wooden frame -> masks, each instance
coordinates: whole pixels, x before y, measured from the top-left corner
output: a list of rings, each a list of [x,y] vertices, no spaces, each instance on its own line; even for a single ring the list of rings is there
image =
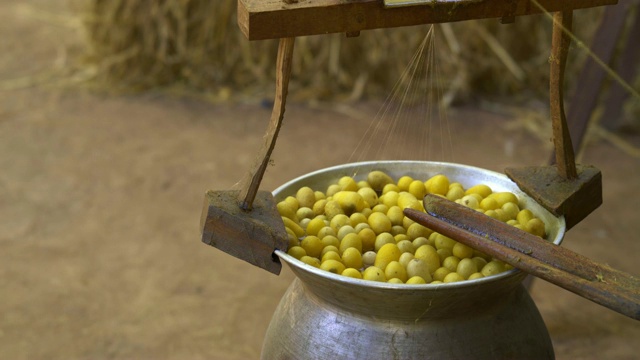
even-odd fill
[[[206,193],[201,219],[202,241],[230,254],[276,274],[280,272],[281,266],[273,251],[286,249],[288,242],[284,224],[280,221],[274,197],[268,192],[258,190],[277,138],[284,114],[295,38],[300,36],[343,32],[353,36],[363,30],[488,18],[502,18],[504,22],[512,21],[517,16],[535,14],[544,11],[554,12],[550,92],[551,112],[558,166],[507,170],[507,174],[526,192],[538,200],[549,210],[566,217],[568,227],[580,221],[601,204],[601,176],[597,169],[582,170],[578,175],[564,113],[562,87],[567,53],[570,42],[567,32],[571,30],[573,10],[617,3],[617,0],[537,0],[537,4],[529,0],[433,0],[428,4],[386,9],[383,0],[238,0],[238,24],[249,40],[280,39],[276,72],[276,95],[270,123],[261,152],[260,162],[252,169],[250,182],[240,191],[210,191]]]

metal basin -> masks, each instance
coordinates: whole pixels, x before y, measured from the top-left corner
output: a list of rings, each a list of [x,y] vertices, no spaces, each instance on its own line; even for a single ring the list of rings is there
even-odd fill
[[[273,316],[264,341],[262,352],[262,359],[386,359],[461,358],[468,359],[525,358],[554,358],[553,350],[547,329],[534,303],[521,283],[526,274],[514,269],[491,277],[455,283],[430,285],[414,285],[379,283],[349,278],[326,272],[303,263],[279,250],[276,254],[290,267],[297,277],[286,292]],[[277,201],[293,194],[303,185],[322,191],[346,174],[357,179],[365,179],[370,170],[383,170],[396,179],[404,175],[423,180],[440,173],[447,175],[450,180],[462,183],[465,188],[481,183],[488,185],[495,191],[510,191],[519,196],[521,208],[528,208],[545,222],[549,241],[559,244],[563,239],[565,228],[564,218],[555,217],[523,193],[504,175],[483,169],[451,163],[408,161],[382,161],[347,164],[316,171],[293,180],[273,191]]]

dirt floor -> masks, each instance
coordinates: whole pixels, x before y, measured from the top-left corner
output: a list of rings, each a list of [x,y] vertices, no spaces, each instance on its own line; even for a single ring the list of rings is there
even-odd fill
[[[252,103],[217,103],[155,94],[116,96],[67,85],[60,89],[53,75],[65,68],[65,50],[79,40],[78,27],[51,1],[3,1],[0,5],[0,175],[0,359],[257,359],[270,317],[293,277],[287,268],[277,277],[200,243],[199,222],[204,190],[232,188],[253,164],[271,109]],[[640,250],[638,211],[640,184],[640,159],[610,142],[594,136],[579,160],[601,168],[604,181],[604,205],[566,235],[565,246],[591,258],[637,275]],[[348,161],[380,103],[317,106],[291,102],[271,166],[263,182],[264,189],[272,189],[290,179],[316,169]],[[549,329],[558,359],[635,359],[640,352],[640,324],[543,281],[535,281],[531,291]],[[451,160],[500,171],[507,166],[544,164],[549,156],[549,142],[543,142],[505,113],[475,106],[452,109],[448,121],[454,135],[453,150],[433,155],[432,160]],[[406,148],[423,148],[419,138],[402,135]],[[638,136],[625,135],[623,139],[639,147]],[[394,154],[392,149],[386,156],[410,157],[405,153]]]

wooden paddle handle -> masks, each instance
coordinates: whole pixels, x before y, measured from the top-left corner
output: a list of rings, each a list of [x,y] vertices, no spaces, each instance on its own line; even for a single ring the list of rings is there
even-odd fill
[[[601,264],[569,250],[556,245],[466,207],[433,195],[426,195],[425,200],[425,213],[408,208],[404,210],[405,215],[415,221],[433,230],[494,257],[526,272],[555,284],[588,299],[632,318],[640,320],[640,279],[631,275]]]

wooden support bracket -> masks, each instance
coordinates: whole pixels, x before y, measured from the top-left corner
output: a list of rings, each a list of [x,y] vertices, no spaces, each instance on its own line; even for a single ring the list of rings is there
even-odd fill
[[[602,204],[602,179],[600,171],[594,167],[586,166],[576,166],[573,148],[564,110],[563,97],[563,80],[570,40],[568,34],[572,26],[572,11],[555,12],[550,63],[550,111],[552,123],[556,164],[553,166],[539,167],[509,168],[504,171],[522,190],[548,210],[557,216],[565,216],[567,229],[571,228],[582,220]]]
[[[273,195],[267,191],[259,191],[259,187],[268,164],[283,121],[293,54],[294,38],[280,39],[278,53],[276,75],[276,93],[270,121],[265,137],[265,142],[260,152],[257,165],[250,172],[250,180],[241,191],[208,191],[205,196],[201,219],[202,241],[227,253],[276,274],[281,272],[281,264],[278,257],[273,254],[276,249],[287,251],[288,238],[284,225],[277,209]]]
[[[567,231],[582,220],[602,204],[602,178],[601,173],[596,167],[577,165],[578,173],[577,178],[569,180],[559,174],[556,166],[535,166],[520,168],[505,168],[506,175],[518,185],[520,189],[556,216],[565,216]]]
[[[237,258],[241,259],[275,274],[279,274],[281,270],[281,264],[278,257],[274,255],[274,250],[279,249],[285,251],[288,245],[287,234],[272,194],[266,190],[258,192],[253,202],[255,207],[250,211],[243,211],[238,204],[239,191],[208,191],[205,195],[201,218],[202,242],[212,246]]]

